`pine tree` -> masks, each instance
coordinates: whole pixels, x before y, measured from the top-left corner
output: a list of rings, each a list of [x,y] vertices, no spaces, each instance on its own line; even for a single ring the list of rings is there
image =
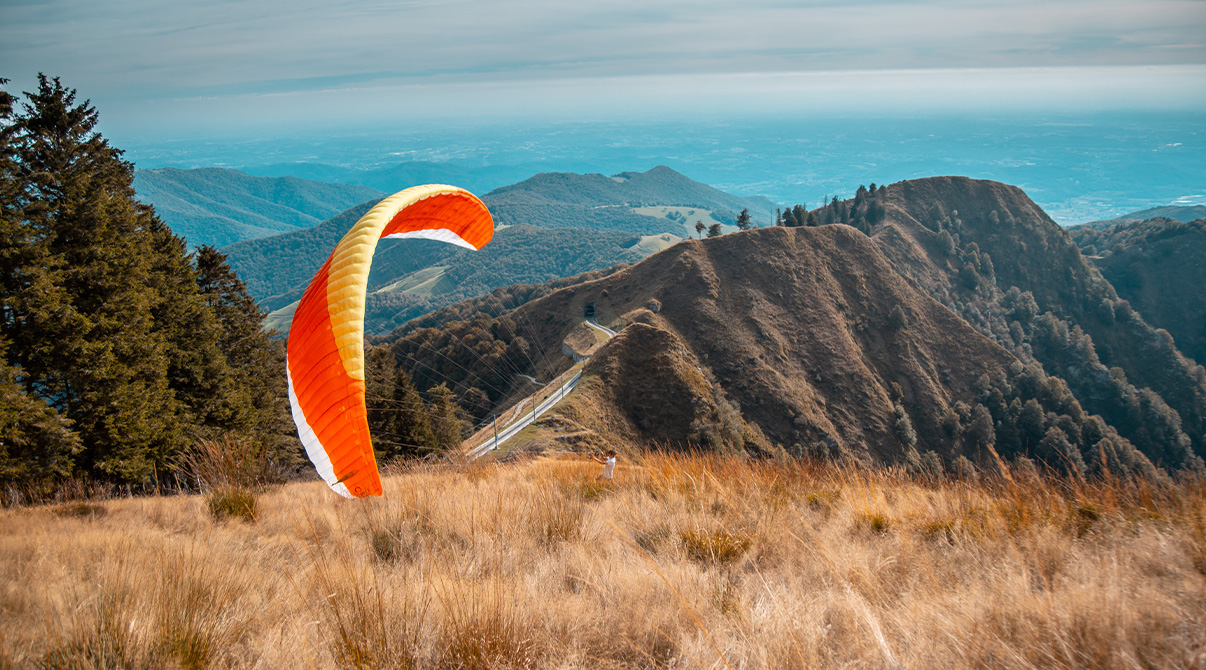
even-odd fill
[[[87,103],[75,104],[76,93],[40,75],[38,88],[9,128],[23,232],[18,266],[5,289],[5,335],[12,341],[10,360],[23,368],[27,390],[44,399],[71,420],[84,445],[80,463],[128,481],[145,481],[154,475],[156,456],[177,452],[186,440],[168,374],[169,343],[154,327],[150,281],[152,247],[150,211],[133,199],[132,167],[94,131],[98,113]]]
[[[945,472],[945,468],[941,458],[934,450],[928,450],[921,455],[921,464],[924,471],[933,477],[941,477]]]
[[[701,240],[703,238],[703,234],[707,227],[703,224],[702,220],[697,220],[697,221],[694,227],[696,231],[700,236]]]
[[[1086,468],[1080,450],[1068,440],[1067,436],[1059,427],[1050,427],[1038,444],[1037,453],[1049,466],[1073,473],[1084,473]]]
[[[963,428],[958,412],[954,408],[948,407],[945,411],[940,419],[940,425],[947,436],[956,439],[962,434]]]
[[[900,329],[907,325],[909,321],[907,313],[903,309],[900,304],[896,304],[890,311],[886,321],[886,325],[890,330],[895,331]]]
[[[872,199],[868,204],[866,217],[869,224],[873,226],[882,223],[886,216],[886,210],[881,202],[877,199]]]
[[[430,453],[438,448],[436,435],[433,431],[429,408],[422,400],[409,375],[400,367],[395,374],[394,385],[394,402],[398,410],[395,414],[393,428],[396,442],[401,446],[390,455]]]
[[[397,367],[394,355],[388,347],[371,347],[366,352],[366,389],[369,425],[374,445],[380,461],[402,456],[426,453],[436,449],[436,438],[430,426],[429,408],[422,400],[406,372]]]
[[[151,318],[151,331],[162,337],[168,386],[177,403],[185,438],[218,438],[226,429],[239,427],[248,411],[234,398],[239,392],[232,379],[233,372],[218,344],[223,328],[198,287],[198,274],[189,257],[185,241],[175,235],[157,219],[152,218],[147,225],[148,252],[144,258],[148,268],[144,286]],[[170,463],[179,445],[165,444],[150,455],[155,466]]]
[[[366,347],[364,366],[367,420],[374,449],[379,460],[383,460],[393,440],[393,413],[396,408],[393,399],[393,380],[396,373],[394,356],[388,347]]]
[[[902,406],[899,403],[894,405],[892,414],[893,422],[893,430],[894,434],[900,443],[907,449],[912,449],[915,445],[917,440],[916,435],[908,415]]]
[[[13,114],[13,97],[0,95],[0,194],[0,338],[10,342],[3,364],[28,399],[41,402],[60,415],[78,440],[77,470],[134,484],[158,483],[194,439],[228,432],[260,441],[260,448],[292,445],[283,380],[283,350],[259,331],[263,316],[215,251],[202,249],[195,266],[185,244],[133,196],[133,167],[95,131],[97,111],[57,80],[40,76],[38,90],[29,94],[21,112]],[[47,449],[59,449],[51,432],[44,431]]]
[[[809,220],[810,214],[803,203],[794,206],[792,210],[793,216],[798,226],[812,225]]]
[[[976,481],[979,477],[978,471],[974,464],[963,455],[959,454],[952,463],[952,472],[957,479],[968,481]]]
[[[956,246],[953,238],[949,232],[945,230],[942,230],[937,237],[938,250],[941,255],[946,256],[953,254]]]
[[[711,238],[720,236],[722,233],[721,224],[715,223],[708,227],[707,233],[707,237]]]
[[[39,267],[30,263],[29,252],[31,245],[30,232],[23,224],[20,181],[14,147],[16,128],[12,121],[15,98],[0,88],[0,483],[25,489],[35,495],[46,494],[55,480],[71,475],[75,455],[82,449],[78,436],[69,429],[70,422],[41,398],[29,393],[22,382],[21,368],[10,364],[10,344],[6,335],[15,329],[18,315],[13,309],[15,294],[33,284],[45,285]],[[7,83],[7,79],[0,79],[0,87]]]
[[[284,345],[263,330],[264,312],[247,293],[245,285],[228,265],[225,256],[210,246],[200,246],[195,253],[196,283],[205,305],[213,312],[218,328],[217,347],[225,361],[228,378],[226,403],[235,410],[226,422],[216,426],[228,431],[235,431],[262,444],[275,459],[285,465],[301,460],[287,398],[286,366]]]
[[[432,431],[435,437],[436,448],[442,452],[449,452],[459,448],[462,440],[462,430],[464,425],[457,414],[457,410],[452,391],[445,384],[441,384],[427,391],[432,404],[431,415]]]
[[[4,319],[0,325],[11,328],[6,297],[22,283],[18,278],[18,269],[27,265],[22,252],[27,248],[28,231],[21,224],[22,217],[19,206],[20,182],[17,176],[17,165],[12,145],[16,128],[12,122],[15,99],[12,95],[0,88],[0,286],[4,291],[0,298],[5,309],[0,315]],[[0,77],[0,87],[9,81]]]
[[[752,220],[748,208],[744,208],[737,217],[736,224],[740,230],[749,230],[752,226]]]
[[[1040,404],[1033,398],[1029,398],[1023,405],[1018,418],[1019,437],[1022,441],[1023,447],[1033,452],[1039,442],[1044,436],[1046,428],[1045,414]]]
[[[39,398],[29,395],[20,382],[20,369],[4,363],[9,344],[0,336],[0,484],[22,488],[37,496],[46,494],[55,481],[71,474],[74,456],[81,448],[78,436],[69,430],[69,422],[57,411]]]
[[[966,432],[967,438],[971,444],[977,447],[984,447],[995,444],[996,438],[992,417],[987,408],[981,404],[977,404],[972,412],[971,419]]]

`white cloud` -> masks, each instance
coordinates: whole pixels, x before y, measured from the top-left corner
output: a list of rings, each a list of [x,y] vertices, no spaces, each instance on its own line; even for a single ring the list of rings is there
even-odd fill
[[[217,100],[199,105],[220,114],[223,101],[234,110],[272,109],[282,94],[323,107],[340,97],[397,107],[399,98],[419,90],[454,107],[463,88],[510,108],[523,108],[523,93],[532,107],[573,106],[567,96],[605,90],[625,101],[645,103],[662,87],[723,86],[777,104],[829,90],[857,95],[852,86],[876,85],[903,97],[910,92],[895,82],[911,82],[917,99],[945,96],[957,102],[978,79],[944,72],[994,71],[990,80],[1021,95],[1054,96],[1049,83],[1056,80],[1089,103],[1106,99],[1112,86],[1103,77],[1117,75],[1115,94],[1184,97],[1203,85],[1185,81],[1178,66],[1206,64],[1206,3],[1194,0],[1015,0],[1011,2],[707,2],[615,0],[611,2],[342,2],[302,0],[164,2],[160,0],[50,1],[0,4],[0,64],[17,85],[28,87],[36,71],[57,75],[99,104],[186,110],[191,99]],[[917,71],[893,77],[854,75],[847,82],[831,84],[829,72]],[[1139,66],[1162,66],[1150,81],[1132,75]],[[1068,67],[1090,73],[1084,86]],[[730,74],[752,77],[747,80],[719,78]],[[1155,91],[1153,83],[1169,85],[1168,91]]]

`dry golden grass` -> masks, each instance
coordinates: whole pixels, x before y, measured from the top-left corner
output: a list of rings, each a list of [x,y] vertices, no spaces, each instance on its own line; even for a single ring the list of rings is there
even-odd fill
[[[0,511],[0,667],[93,668],[458,668],[1195,667],[1206,666],[1206,487],[1199,481],[1160,488],[1120,482],[1086,483],[1029,479],[1015,483],[920,482],[898,471],[871,472],[715,457],[652,455],[636,465],[620,464],[614,482],[600,482],[595,463],[548,460],[462,470],[418,468],[390,476],[384,499],[340,500],[320,483],[289,484],[261,494],[253,521],[214,519],[201,496],[126,499]]]

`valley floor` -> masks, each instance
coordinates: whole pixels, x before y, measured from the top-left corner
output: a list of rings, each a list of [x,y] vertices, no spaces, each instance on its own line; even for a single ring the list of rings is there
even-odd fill
[[[255,521],[214,521],[202,496],[141,498],[0,511],[0,667],[474,668],[1183,667],[1206,667],[1206,486],[1197,482],[1155,488],[1112,482],[1088,484],[1021,477],[993,484],[926,482],[895,471],[872,472],[716,457],[653,455],[618,467],[614,483],[600,482],[597,463],[540,459],[516,464],[401,471],[387,478],[383,499],[343,501],[319,483],[288,484],[260,495]]]

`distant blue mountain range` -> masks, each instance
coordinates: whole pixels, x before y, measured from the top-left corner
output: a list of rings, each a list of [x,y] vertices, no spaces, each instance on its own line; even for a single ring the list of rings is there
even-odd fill
[[[164,168],[153,170],[135,170],[134,185],[137,197],[142,202],[153,205],[160,217],[177,234],[186,238],[191,245],[224,246],[235,242],[311,227],[355,205],[382,196],[381,191],[360,185],[326,183],[289,176],[272,178],[252,176],[236,170],[217,168],[186,169]]]

